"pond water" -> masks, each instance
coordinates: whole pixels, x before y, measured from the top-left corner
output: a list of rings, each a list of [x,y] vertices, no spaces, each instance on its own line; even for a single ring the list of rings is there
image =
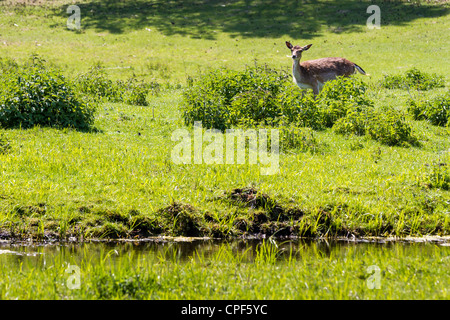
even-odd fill
[[[354,241],[330,240],[235,240],[231,241],[203,240],[178,241],[159,239],[144,241],[96,241],[80,243],[37,244],[0,242],[0,299],[121,299],[125,298],[140,299],[223,299],[348,299],[409,299],[414,298],[425,299],[448,298],[450,285],[450,239],[439,238],[429,240],[419,239],[407,241],[365,240]],[[78,269],[81,290],[71,290],[70,279]]]
[[[252,263],[261,251],[262,246],[270,247],[276,256],[275,260],[281,262],[287,259],[306,259],[311,256],[332,257],[337,259],[344,256],[351,251],[353,256],[394,252],[405,256],[416,255],[427,257],[439,250],[450,253],[450,239],[438,238],[427,240],[421,239],[399,240],[360,240],[356,241],[342,240],[289,240],[285,241],[277,240],[235,240],[231,241],[195,239],[185,238],[181,240],[173,239],[169,240],[155,239],[140,241],[95,241],[79,243],[59,243],[55,244],[49,243],[16,243],[0,242],[0,262],[14,265],[26,260],[33,260],[32,257],[57,257],[61,260],[82,261],[87,258],[95,260],[107,255],[119,261],[121,257],[128,257],[132,255],[138,257],[170,257],[180,262],[187,261],[199,256],[203,259],[208,259],[225,247],[240,257],[240,261]]]

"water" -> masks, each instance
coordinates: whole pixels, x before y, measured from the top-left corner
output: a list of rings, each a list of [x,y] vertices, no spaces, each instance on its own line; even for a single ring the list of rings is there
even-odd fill
[[[12,267],[20,265],[22,261],[30,260],[34,257],[57,257],[61,260],[82,261],[88,257],[95,260],[107,254],[118,259],[132,255],[142,257],[174,257],[180,262],[190,261],[190,259],[200,256],[204,259],[210,258],[222,248],[226,247],[236,255],[240,256],[244,262],[253,263],[263,245],[270,246],[276,253],[277,262],[290,258],[302,259],[311,256],[333,257],[337,258],[345,256],[351,250],[354,256],[384,252],[397,252],[403,255],[418,255],[429,256],[437,249],[450,251],[450,241],[437,239],[430,241],[411,240],[407,241],[363,240],[356,241],[340,240],[290,240],[286,241],[240,240],[227,241],[219,240],[195,240],[177,241],[165,240],[137,241],[98,241],[79,243],[38,244],[28,243],[10,243],[6,242],[0,243],[0,262],[9,263]]]
[[[450,283],[450,240],[438,239],[426,241],[360,241],[292,240],[288,241],[246,240],[220,241],[216,240],[168,241],[159,239],[155,241],[115,241],[54,244],[0,243],[0,299],[213,299],[387,299],[448,299]],[[79,272],[80,290],[72,290],[71,285],[75,272]]]

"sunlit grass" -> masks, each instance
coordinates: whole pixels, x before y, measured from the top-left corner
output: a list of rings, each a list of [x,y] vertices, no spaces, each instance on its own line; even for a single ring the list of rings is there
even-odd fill
[[[206,235],[235,236],[246,232],[237,228],[238,223],[251,224],[256,210],[235,205],[222,199],[224,193],[235,188],[253,187],[283,207],[302,210],[305,219],[284,221],[284,228],[291,227],[301,235],[324,236],[367,236],[449,234],[449,190],[433,187],[426,181],[433,163],[449,163],[449,128],[435,126],[405,117],[421,145],[408,148],[384,146],[365,137],[336,135],[330,130],[313,132],[319,149],[314,153],[284,149],[280,158],[280,173],[274,176],[262,176],[259,165],[175,165],[171,158],[173,131],[184,127],[180,112],[181,93],[188,78],[218,67],[240,70],[256,62],[289,71],[291,64],[284,41],[314,43],[304,60],[328,56],[343,56],[361,65],[372,77],[360,77],[370,85],[367,94],[377,108],[388,106],[405,112],[408,98],[432,98],[445,92],[447,88],[419,91],[381,88],[379,82],[385,74],[399,74],[413,67],[444,76],[448,85],[449,64],[444,61],[449,44],[446,37],[449,24],[446,4],[424,4],[417,6],[403,2],[381,4],[383,27],[377,31],[365,28],[367,2],[350,3],[327,1],[291,9],[309,22],[309,28],[300,19],[287,22],[280,6],[292,4],[275,3],[270,8],[255,2],[248,9],[242,0],[225,6],[209,1],[192,21],[183,17],[193,12],[198,4],[180,6],[173,3],[136,9],[142,2],[129,0],[117,6],[80,0],[83,19],[81,33],[67,30],[66,0],[30,6],[2,4],[0,54],[24,62],[33,52],[60,67],[70,80],[100,62],[111,79],[126,79],[134,74],[139,78],[164,84],[159,95],[149,95],[147,108],[115,103],[101,103],[95,122],[96,132],[82,132],[44,128],[0,130],[5,152],[0,152],[0,227],[3,234],[21,237],[132,237],[140,224],[151,234],[168,232],[169,228],[159,211],[175,203],[192,206],[199,215]],[[269,31],[261,18],[273,14],[275,23]],[[320,217],[324,211],[331,216],[325,221]],[[159,20],[169,12],[171,19]],[[212,16],[218,21],[204,22]]]

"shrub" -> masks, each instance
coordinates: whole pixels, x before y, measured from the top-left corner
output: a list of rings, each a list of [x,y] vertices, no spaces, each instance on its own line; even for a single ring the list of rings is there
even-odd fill
[[[199,86],[188,90],[183,93],[183,97],[184,105],[182,110],[185,123],[188,125],[193,125],[195,121],[202,121],[202,126],[209,128],[215,128],[223,131],[227,128],[229,128],[229,112],[225,98]]]
[[[345,117],[343,117],[337,120],[332,128],[335,133],[347,135],[367,135],[371,138],[384,144],[392,146],[408,146],[408,144],[417,144],[417,139],[412,133],[411,127],[406,123],[403,115],[399,112],[389,108],[382,111],[379,111],[371,107],[363,109],[364,108],[356,107],[350,109]]]
[[[429,74],[422,72],[415,68],[412,68],[406,72],[405,78],[407,83],[412,87],[419,90],[428,90],[434,88],[440,87],[444,87],[444,81],[443,77],[435,74]]]
[[[3,80],[0,85],[0,126],[7,128],[17,127],[28,128],[38,125],[56,127],[70,127],[83,130],[89,130],[94,121],[95,106],[89,103],[85,100],[77,96],[71,85],[60,72],[46,66],[45,61],[36,56],[32,56],[30,62],[22,66],[18,66],[13,72],[6,70],[2,70],[2,74]]]
[[[294,149],[303,152],[309,151],[310,152],[316,152],[319,148],[319,144],[317,140],[314,135],[314,131],[310,128],[306,128],[302,127],[297,123],[289,123],[291,124],[286,124],[279,127],[280,133],[280,149],[285,150]]]
[[[81,92],[89,95],[95,98],[99,101],[103,98],[105,98],[109,101],[114,102],[122,102],[122,95],[117,85],[111,80],[107,78],[105,74],[100,65],[96,65],[87,72],[78,76],[75,80],[76,85],[77,89]]]
[[[338,119],[334,124],[332,128],[333,131],[339,134],[348,135],[352,135],[352,134],[361,136],[366,134],[366,128],[373,117],[374,111],[372,107],[363,108],[359,107],[351,107],[347,112],[346,116]]]
[[[203,127],[224,130],[233,126],[253,127],[276,126],[280,131],[281,146],[287,149],[311,150],[316,148],[316,142],[310,131],[304,128],[319,129],[331,126],[336,133],[362,135],[367,134],[373,139],[389,145],[406,145],[416,141],[409,127],[400,114],[388,109],[383,113],[375,111],[374,104],[366,95],[367,85],[360,80],[352,77],[340,77],[327,83],[316,100],[310,93],[305,95],[288,81],[283,74],[267,68],[255,67],[240,72],[225,70],[214,71],[195,81],[191,79],[188,89],[184,91],[182,108],[185,123],[190,126],[196,121],[202,121]]]
[[[450,90],[445,94],[437,97],[431,100],[427,100],[423,101],[410,99],[408,102],[408,112],[412,114],[414,120],[428,120],[431,124],[440,126],[444,126],[450,122]]]
[[[291,85],[286,85],[277,97],[277,102],[279,105],[283,120],[283,122],[295,122],[301,127],[309,127],[315,129],[321,129],[324,127],[322,122],[321,122],[319,110],[312,94],[305,94],[304,96],[297,86]]]
[[[322,124],[326,127],[332,127],[337,120],[346,116],[349,110],[356,108],[361,108],[364,106],[369,107],[373,107],[373,102],[368,99],[365,94],[367,88],[364,82],[356,78],[350,77],[338,77],[337,79],[327,82],[318,97],[318,107]]]
[[[146,99],[149,92],[152,86],[143,81],[139,82],[136,78],[132,77],[125,82],[118,82],[118,86],[123,93],[123,101],[128,104],[133,105],[144,106],[148,106],[148,103]]]
[[[228,109],[229,115],[229,124],[261,123],[268,124],[281,115],[281,111],[278,106],[277,101],[273,96],[271,92],[258,87],[256,90],[242,92],[234,96]]]
[[[382,81],[381,80],[381,84],[384,88],[391,89],[403,89],[407,88],[407,84],[405,83],[405,79],[403,75],[384,75],[384,77]]]
[[[422,183],[426,186],[430,188],[439,188],[445,190],[450,190],[450,167],[448,163],[437,162],[426,166],[429,168],[427,172],[423,174],[423,175],[420,179]]]
[[[405,72],[405,75],[385,75],[383,80],[381,81],[381,85],[386,88],[391,89],[404,89],[411,88],[419,90],[427,90],[439,87],[444,87],[444,77],[434,74],[428,74],[419,70],[415,68],[413,68]]]
[[[377,112],[373,113],[368,122],[366,128],[366,133],[373,139],[389,146],[407,146],[409,144],[417,144],[417,138],[412,133],[411,127],[406,123],[403,114],[393,109],[389,108],[381,112]]]
[[[239,123],[257,123],[262,122],[271,123],[281,114],[276,102],[276,97],[288,80],[287,75],[269,68],[256,65],[255,67],[248,67],[242,71],[234,71],[222,69],[213,71],[195,80],[190,81],[189,87],[184,91],[182,107],[183,115],[186,124],[190,125],[197,121],[202,121],[204,127],[223,130]]]
[[[149,84],[142,81],[138,81],[134,76],[125,81],[120,80],[114,81],[108,79],[106,74],[100,65],[96,65],[90,69],[87,73],[81,74],[76,78],[75,82],[77,90],[93,97],[98,101],[105,99],[111,102],[122,102],[133,105],[147,106],[148,104],[146,98],[150,90],[158,87],[157,84]]]

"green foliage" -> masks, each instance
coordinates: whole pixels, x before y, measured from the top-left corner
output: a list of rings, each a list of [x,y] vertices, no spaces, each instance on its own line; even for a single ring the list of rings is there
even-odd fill
[[[408,112],[412,114],[414,120],[428,120],[431,124],[440,126],[444,126],[450,122],[450,91],[447,91],[447,93],[430,100],[425,100],[425,101],[409,99],[408,104]]]
[[[384,88],[391,89],[403,89],[407,88],[407,84],[405,83],[405,79],[403,75],[384,75],[384,77],[382,81],[381,80],[381,84]]]
[[[279,127],[280,133],[280,146],[281,150],[285,150],[294,149],[299,151],[304,152],[308,151],[314,153],[319,149],[319,143],[314,135],[314,131],[310,128],[306,128],[302,127],[297,123],[288,123],[290,124],[283,125]]]
[[[252,91],[247,91],[240,93],[233,97],[229,108],[230,122],[232,124],[259,123],[264,123],[266,124],[272,121],[281,115],[280,109],[277,104],[277,102],[270,91],[265,90],[260,87]]]
[[[2,133],[0,133],[0,154],[6,154],[10,152],[11,148],[10,142],[8,138]]]
[[[185,123],[189,125],[196,121],[202,121],[204,127],[224,130],[233,126],[255,127],[267,125],[277,126],[281,131],[280,139],[285,148],[297,148],[303,150],[311,149],[311,145],[315,147],[316,143],[314,139],[304,139],[307,135],[299,128],[308,127],[315,130],[330,127],[337,133],[344,134],[368,135],[373,139],[388,145],[407,145],[416,141],[412,134],[410,126],[406,124],[402,116],[390,109],[385,112],[375,111],[373,102],[366,95],[367,87],[365,83],[359,79],[352,77],[340,77],[332,81],[327,82],[316,100],[311,94],[304,94],[294,86],[290,84],[277,72],[266,68],[256,67],[239,72],[224,70],[211,72],[195,83],[192,81],[189,88],[183,94],[184,103],[183,108]]]
[[[413,135],[411,127],[406,123],[403,114],[391,108],[385,108],[387,109],[380,112],[375,112],[367,123],[366,132],[371,138],[384,144],[391,146],[406,146],[409,144],[417,144],[417,138]]]
[[[149,84],[143,81],[138,81],[134,76],[124,81],[121,80],[113,81],[108,78],[101,65],[94,65],[87,73],[81,74],[76,78],[75,83],[77,89],[81,92],[89,95],[93,97],[98,101],[105,99],[110,102],[122,102],[133,105],[148,106],[147,96],[150,91],[158,88],[158,85],[153,83]]]
[[[280,112],[276,102],[276,97],[287,81],[288,76],[271,68],[256,65],[255,67],[248,67],[242,71],[234,71],[222,69],[213,71],[195,80],[190,81],[189,87],[184,91],[182,109],[185,123],[191,125],[196,121],[202,121],[204,127],[224,130],[240,123],[255,123],[263,122],[268,123],[273,122]]]
[[[428,74],[419,70],[415,68],[413,68],[405,72],[405,75],[385,75],[383,80],[381,81],[381,85],[386,88],[391,89],[406,89],[411,88],[419,90],[428,90],[440,87],[444,87],[444,80],[443,76],[438,75],[434,74]]]
[[[248,67],[243,71],[239,72],[226,70],[213,71],[196,81],[191,80],[189,88],[184,92],[183,112],[185,123],[189,125],[197,121],[202,121],[205,127],[223,130],[234,125],[243,124],[278,124],[282,118],[284,122],[296,122],[303,126],[319,129],[332,126],[336,120],[346,115],[348,108],[359,105],[372,105],[373,103],[365,96],[366,86],[362,81],[355,78],[341,78],[328,82],[321,93],[317,101],[309,94],[304,95],[297,87],[293,86],[284,74],[265,67],[256,66],[252,68]]]
[[[372,107],[373,103],[365,94],[367,88],[364,82],[359,79],[351,77],[339,77],[332,81],[328,81],[318,96],[318,106],[322,125],[326,127],[332,127],[335,122],[339,119],[346,116],[349,110],[355,110],[355,108],[363,109],[363,106]]]
[[[346,116],[337,120],[333,127],[333,131],[339,134],[350,135],[367,135],[374,140],[379,141],[380,143],[392,146],[406,146],[417,143],[417,138],[413,135],[411,127],[406,123],[403,115],[399,112],[391,108],[387,108],[380,111],[373,108],[368,108],[364,109],[358,108],[353,108],[348,111]]]
[[[100,65],[94,65],[87,73],[81,74],[75,79],[75,83],[79,91],[83,93],[87,94],[95,98],[100,101],[102,98],[106,98],[109,102],[122,102],[122,95],[117,84],[108,78]]]
[[[3,81],[0,85],[0,126],[7,128],[17,127],[28,128],[38,125],[56,127],[71,127],[83,130],[90,129],[94,121],[95,106],[77,96],[70,84],[60,72],[47,66],[45,61],[33,55],[29,62],[22,66],[14,66],[10,63],[2,72]]]
[[[295,85],[286,84],[286,85],[277,97],[278,103],[280,105],[283,122],[294,122],[303,127],[309,127],[315,129],[320,129],[324,128],[317,104],[312,93],[307,94],[303,94],[301,90]]]
[[[370,120],[372,119],[374,111],[371,107],[367,108],[355,107],[351,107],[347,112],[346,116],[338,119],[334,124],[332,128],[335,133],[346,135],[352,135],[352,134],[361,136],[366,134],[366,128]]]
[[[123,101],[128,104],[142,106],[148,106],[147,97],[150,90],[157,87],[152,87],[148,84],[143,81],[139,82],[136,78],[132,77],[125,82],[118,82],[120,88],[123,92]]]
[[[434,163],[428,166],[429,170],[421,177],[421,183],[430,188],[439,188],[445,190],[450,190],[450,167],[448,163],[437,162],[439,163]]]

